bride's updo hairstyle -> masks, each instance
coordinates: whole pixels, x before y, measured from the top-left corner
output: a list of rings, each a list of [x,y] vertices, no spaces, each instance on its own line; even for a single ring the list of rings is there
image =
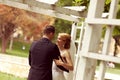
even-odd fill
[[[63,41],[65,41],[65,45],[64,46],[65,49],[69,49],[70,48],[71,36],[69,34],[65,33],[60,33],[58,34]]]

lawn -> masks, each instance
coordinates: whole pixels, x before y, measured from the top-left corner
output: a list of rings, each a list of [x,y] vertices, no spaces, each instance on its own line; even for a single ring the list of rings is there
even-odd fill
[[[115,64],[115,68],[107,68],[107,72],[116,74],[120,75],[120,64]]]
[[[13,49],[11,50],[7,49],[7,53],[5,54],[11,55],[23,57],[28,57],[30,45],[30,43],[21,42],[15,41],[14,41],[13,45]],[[118,74],[120,75],[120,64],[116,64],[116,67],[114,68],[109,68],[108,67],[107,72],[111,73]],[[22,47],[25,46],[25,49],[23,51]],[[97,69],[98,71],[98,66]],[[99,63],[99,62],[98,61],[98,63]]]
[[[115,64],[115,68],[111,68],[107,66],[106,72],[114,74],[120,75],[120,64],[114,63]],[[99,70],[99,65],[100,61],[98,61],[98,65],[96,69],[98,72]]]
[[[6,54],[11,55],[23,57],[28,57],[29,51],[29,50],[31,43],[27,43],[18,41],[14,41],[13,44],[12,50],[9,50],[9,44],[7,48]],[[1,42],[0,45],[1,46]],[[24,50],[23,48],[24,46]],[[2,47],[0,47],[0,48],[1,48]]]
[[[26,78],[22,78],[14,76],[13,75],[1,72],[0,73],[0,80],[28,80]]]

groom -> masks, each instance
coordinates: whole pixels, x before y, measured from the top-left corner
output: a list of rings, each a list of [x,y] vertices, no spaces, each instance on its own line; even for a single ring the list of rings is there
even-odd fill
[[[52,80],[52,63],[53,61],[57,64],[55,65],[64,65],[64,63],[60,60],[59,59],[60,53],[58,48],[56,44],[52,43],[51,39],[52,40],[54,38],[55,30],[54,26],[50,25],[48,25],[48,27],[47,25],[43,31],[43,37],[39,40],[35,42],[33,42],[33,44],[31,46],[29,54],[29,62],[30,68],[28,78],[28,80]]]

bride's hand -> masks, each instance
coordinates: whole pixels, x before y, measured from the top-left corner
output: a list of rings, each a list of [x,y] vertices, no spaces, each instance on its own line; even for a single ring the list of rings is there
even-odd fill
[[[59,55],[59,64],[57,65],[62,65],[60,66],[64,65],[64,63],[61,59]]]

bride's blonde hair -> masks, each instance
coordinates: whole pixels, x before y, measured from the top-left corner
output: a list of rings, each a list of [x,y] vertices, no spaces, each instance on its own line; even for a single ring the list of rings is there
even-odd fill
[[[69,49],[70,48],[71,36],[69,34],[65,33],[59,33],[58,36],[59,34],[60,38],[64,39],[65,43],[64,47],[65,49]]]

